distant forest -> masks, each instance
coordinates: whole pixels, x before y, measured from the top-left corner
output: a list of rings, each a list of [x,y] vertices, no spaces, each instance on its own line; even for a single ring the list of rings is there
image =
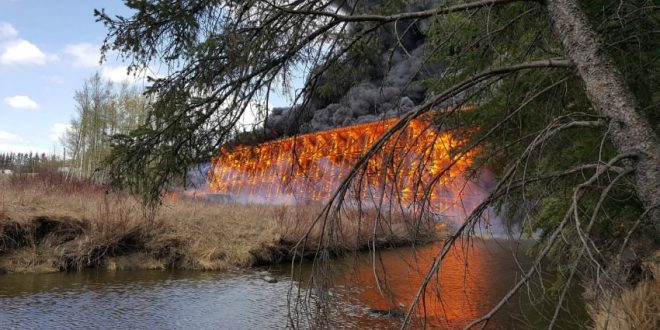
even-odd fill
[[[35,153],[31,152],[27,153],[17,153],[11,152],[9,153],[0,153],[0,170],[10,170],[16,173],[33,173],[54,170],[56,170],[64,165],[62,159],[54,155],[48,155],[45,153]]]

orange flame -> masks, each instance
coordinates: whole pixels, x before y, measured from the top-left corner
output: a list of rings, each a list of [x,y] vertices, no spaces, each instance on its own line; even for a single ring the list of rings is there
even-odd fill
[[[382,121],[355,125],[273,141],[254,146],[222,147],[220,156],[213,158],[209,175],[211,192],[271,201],[293,197],[314,201],[327,201],[355,164],[398,118]],[[438,205],[442,196],[451,199],[447,194],[447,186],[471,165],[472,153],[458,153],[457,148],[464,145],[467,140],[455,132],[438,132],[425,120],[412,120],[409,125],[391,138],[388,143],[368,161],[350,191],[351,196],[376,202],[383,197],[408,205],[429,198],[432,204]]]
[[[165,192],[167,193],[163,193],[163,200],[176,202],[177,201],[180,199],[179,193],[175,192]]]

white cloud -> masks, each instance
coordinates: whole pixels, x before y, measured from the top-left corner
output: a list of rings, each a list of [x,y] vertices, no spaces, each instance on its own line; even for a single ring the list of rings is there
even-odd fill
[[[37,109],[40,107],[38,103],[31,99],[30,97],[22,95],[15,95],[17,96],[5,97],[4,99],[5,103],[11,107],[17,109],[26,109],[28,110],[33,109]]]
[[[49,137],[52,141],[56,142],[60,142],[61,138],[64,137],[65,133],[71,128],[71,125],[67,123],[55,123],[51,128],[49,131]]]
[[[118,83],[128,82],[129,83],[134,84],[142,80],[142,78],[135,75],[133,73],[129,75],[127,66],[118,66],[116,67],[103,67],[101,71],[101,76],[105,79],[107,79],[113,82]]]
[[[4,40],[4,42],[0,43],[0,65],[30,64],[43,65],[50,61],[53,61],[57,60],[57,56],[53,54],[49,54],[45,53],[34,44],[24,39],[18,37],[18,32],[9,22],[0,22],[0,40]]]
[[[0,38],[7,39],[15,38],[18,34],[18,32],[10,23],[4,22],[0,22]]]
[[[44,152],[48,153],[49,151],[42,148],[34,147],[26,140],[20,136],[9,132],[0,130],[0,152],[5,152],[26,153],[31,152],[40,153]]]
[[[24,39],[16,39],[5,43],[1,48],[0,57],[0,64],[8,65],[19,64],[30,64],[43,65],[50,61],[54,61],[58,58],[54,55],[46,54],[40,50],[37,46]]]
[[[23,143],[26,141],[18,135],[5,131],[0,130],[0,143]]]
[[[76,44],[71,44],[66,46],[63,52],[72,56],[74,61],[73,62],[74,66],[81,67],[95,67],[99,66],[100,52],[100,46],[88,43],[80,43]]]

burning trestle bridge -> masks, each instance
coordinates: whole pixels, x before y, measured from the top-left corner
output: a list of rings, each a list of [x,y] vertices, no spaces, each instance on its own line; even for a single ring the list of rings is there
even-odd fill
[[[321,202],[329,199],[355,164],[380,137],[396,122],[397,118],[350,126],[277,140],[254,146],[223,147],[219,156],[212,159],[209,175],[209,190],[216,194],[230,195],[242,200],[256,202],[317,201]],[[472,164],[472,152],[462,153],[458,151],[467,141],[458,131],[437,131],[427,120],[413,120],[407,127],[394,135],[384,147],[373,156],[363,168],[349,191],[349,199],[372,203],[376,203],[383,199],[406,206],[425,200],[436,206],[447,207],[448,201],[455,201],[460,189],[456,182]]]

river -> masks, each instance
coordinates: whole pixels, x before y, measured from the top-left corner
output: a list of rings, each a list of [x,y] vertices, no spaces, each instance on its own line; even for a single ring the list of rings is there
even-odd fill
[[[153,271],[60,273],[48,274],[12,274],[0,276],[0,328],[83,329],[95,328],[118,329],[140,328],[159,329],[281,329],[287,326],[289,308],[287,297],[291,289],[304,288],[310,265],[306,264],[302,267],[303,281],[291,280],[290,265],[279,265],[264,269],[230,272]],[[397,328],[401,306],[408,306],[437,250],[439,243],[415,249],[391,249],[376,255],[361,253],[331,261],[327,274],[332,278],[333,288],[330,292],[338,312],[332,315],[332,328],[371,329]],[[440,275],[434,279],[424,300],[427,328],[458,328],[488,311],[513,284],[529,261],[517,245],[507,241],[485,240],[472,240],[458,243],[448,254]],[[551,312],[547,301],[536,301],[539,293],[533,287],[511,300],[500,314],[487,325],[490,329],[523,329],[540,327]],[[569,300],[575,304],[561,314],[560,328],[572,328],[584,317],[576,297]],[[266,274],[278,280],[276,284],[263,280]],[[376,284],[374,273],[382,279]],[[413,327],[422,327],[419,321]]]

